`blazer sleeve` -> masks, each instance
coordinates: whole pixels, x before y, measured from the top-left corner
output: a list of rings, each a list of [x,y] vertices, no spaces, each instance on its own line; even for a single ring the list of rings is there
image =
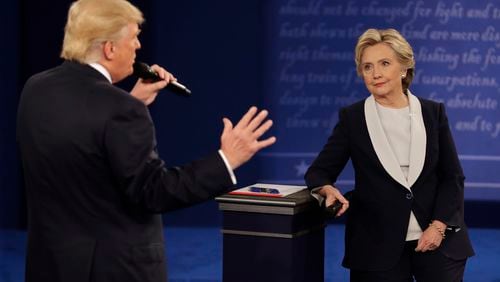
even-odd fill
[[[350,156],[350,147],[348,131],[347,110],[344,108],[339,111],[339,120],[327,142],[317,157],[307,171],[305,175],[305,180],[306,184],[310,189],[321,186],[334,184],[339,174],[341,173],[348,161]]]
[[[117,184],[131,202],[140,206],[150,212],[163,212],[179,208],[209,199],[222,193],[233,186],[230,176],[220,155],[216,152],[206,158],[192,162],[182,167],[167,168],[157,154],[154,127],[147,108],[141,102],[128,100],[108,121],[104,130],[104,144],[108,161]]]
[[[437,190],[437,194],[433,214],[433,218],[441,221],[445,223],[450,227],[460,228],[460,224],[462,220],[464,197],[464,176],[462,168],[460,164],[452,135],[450,130],[444,105],[439,103],[439,117],[438,121],[439,127],[439,155],[438,172],[439,182]]]

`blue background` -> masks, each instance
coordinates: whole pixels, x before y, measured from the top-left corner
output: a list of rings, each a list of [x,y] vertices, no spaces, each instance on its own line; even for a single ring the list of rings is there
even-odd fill
[[[263,151],[237,172],[239,186],[260,182],[303,184],[303,173],[322,147],[336,121],[339,108],[368,96],[362,81],[355,74],[353,52],[357,37],[368,27],[384,28],[393,27],[401,31],[413,47],[417,63],[417,78],[410,88],[415,95],[443,101],[446,105],[457,148],[466,174],[466,215],[469,225],[493,225],[486,215],[500,210],[500,143],[495,131],[500,125],[499,101],[500,85],[500,4],[495,0],[457,1],[324,1],[320,0],[302,1],[160,1],[132,1],[144,12],[146,19],[141,36],[142,47],[137,59],[165,66],[194,92],[189,100],[163,91],[150,108],[155,123],[160,154],[168,165],[179,165],[218,150],[223,117],[227,116],[235,122],[252,105],[269,109],[275,124],[270,133],[278,138],[277,144]],[[25,210],[22,175],[15,145],[15,121],[17,104],[23,84],[29,76],[60,63],[59,54],[69,1],[57,0],[50,3],[24,0],[1,3],[0,18],[4,31],[0,55],[2,95],[0,108],[0,228],[22,228],[25,224]],[[215,202],[210,202],[166,215],[165,221],[174,224],[218,224],[219,218]],[[456,106],[456,99],[472,99],[476,96],[487,104],[487,108]],[[348,167],[339,182],[344,190],[353,186],[352,169]],[[469,85],[451,85],[442,79],[458,80],[468,76],[480,82]],[[330,58],[314,58],[313,53],[322,51],[331,54]],[[132,88],[133,80],[129,79],[119,84],[126,89]],[[442,60],[426,55],[434,53],[442,55]],[[491,39],[482,37],[490,30]],[[471,38],[460,38],[465,31]],[[313,80],[321,75],[326,81]],[[448,39],[437,39],[438,34]]]

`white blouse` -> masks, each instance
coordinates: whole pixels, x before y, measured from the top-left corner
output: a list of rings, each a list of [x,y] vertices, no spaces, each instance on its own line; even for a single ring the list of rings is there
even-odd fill
[[[388,142],[397,160],[406,179],[408,179],[410,159],[411,137],[411,119],[409,106],[397,109],[392,108],[388,108],[376,103],[378,115]],[[406,238],[406,241],[416,240],[420,238],[422,231],[412,211],[409,220],[409,225]]]
[[[406,178],[408,178],[408,172],[410,160],[411,132],[411,128],[410,111],[409,106],[400,109],[388,108],[376,103],[377,107],[377,111],[385,134],[392,149],[397,159]]]

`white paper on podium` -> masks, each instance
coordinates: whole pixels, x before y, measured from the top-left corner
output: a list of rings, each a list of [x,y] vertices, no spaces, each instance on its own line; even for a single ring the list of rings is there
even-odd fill
[[[284,197],[291,194],[307,189],[307,186],[289,185],[271,184],[261,183],[258,183],[234,190],[228,194],[243,195],[268,196],[273,197]],[[275,189],[279,191],[278,193],[252,192],[250,187],[267,188]]]

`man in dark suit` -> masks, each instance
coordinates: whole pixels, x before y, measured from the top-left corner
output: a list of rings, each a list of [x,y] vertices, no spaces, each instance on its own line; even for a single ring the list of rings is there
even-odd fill
[[[140,47],[138,26],[143,20],[141,12],[125,0],[81,0],[73,3],[69,11],[62,53],[65,62],[59,66],[35,75],[28,80],[23,90],[18,112],[17,136],[24,170],[28,208],[28,240],[26,270],[26,281],[121,281],[166,281],[166,270],[161,217],[159,213],[179,208],[209,199],[226,191],[235,184],[233,171],[252,157],[257,151],[274,143],[276,138],[258,139],[273,125],[271,120],[265,121],[268,112],[252,107],[235,126],[225,117],[220,150],[214,154],[181,167],[167,168],[157,154],[154,127],[146,105],[153,102],[158,92],[174,79],[172,75],[157,65],[152,68],[164,79],[153,84],[139,79],[130,93],[112,85],[131,74],[136,50]]]

